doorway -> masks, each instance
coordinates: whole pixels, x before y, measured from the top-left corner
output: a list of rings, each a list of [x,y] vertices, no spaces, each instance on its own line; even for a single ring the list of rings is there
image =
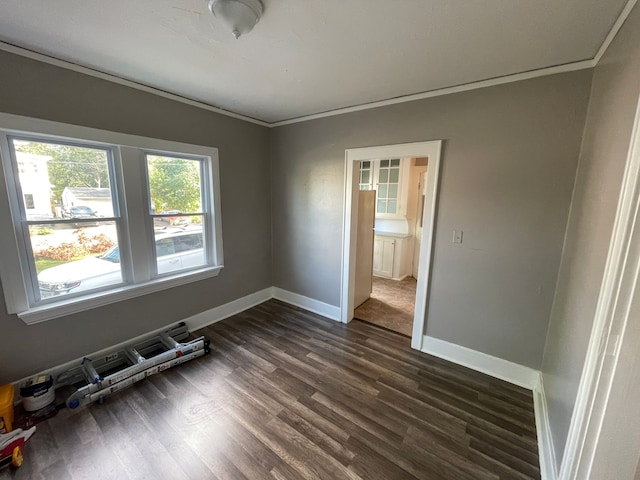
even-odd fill
[[[419,253],[419,261],[417,265],[418,278],[416,287],[415,304],[412,314],[413,322],[411,330],[411,346],[415,349],[421,349],[425,329],[432,256],[436,210],[436,204],[442,142],[438,141],[349,149],[345,153],[345,189],[342,270],[341,309],[341,321],[346,324],[354,318],[356,281],[356,260],[358,231],[359,201],[361,186],[360,162],[381,162],[378,166],[381,172],[386,168],[392,169],[398,163],[393,163],[394,159],[410,159],[423,158],[428,159],[428,167],[424,180],[425,194],[421,201],[416,203],[422,211],[421,220],[422,236],[417,246],[407,244],[403,248],[414,250],[415,247]],[[378,197],[376,211],[381,206],[388,209],[387,213],[396,214],[391,208],[397,208],[396,204],[379,202],[389,202],[388,195]],[[409,263],[409,278],[414,267]],[[388,214],[381,217],[389,218]],[[383,163],[386,159],[390,163]],[[408,208],[408,202],[404,208]]]
[[[422,237],[424,201],[426,194],[426,174],[428,166],[428,157],[414,158],[384,159],[360,162],[360,174],[358,202],[358,226],[356,246],[356,264],[354,318],[388,329],[411,338],[415,309],[415,300],[418,274],[420,242]]]

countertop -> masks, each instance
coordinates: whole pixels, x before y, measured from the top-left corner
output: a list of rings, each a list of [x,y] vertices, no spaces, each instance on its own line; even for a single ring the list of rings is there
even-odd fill
[[[407,234],[396,233],[390,232],[386,232],[382,231],[374,230],[374,234],[378,236],[390,237],[395,238],[402,239],[411,237],[411,235]]]

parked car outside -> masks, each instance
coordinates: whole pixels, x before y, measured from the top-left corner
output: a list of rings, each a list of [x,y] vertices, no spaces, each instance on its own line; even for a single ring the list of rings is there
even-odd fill
[[[178,210],[165,210],[156,213],[158,214],[167,215],[175,215],[177,216],[159,217],[154,217],[154,227],[161,228],[159,227],[176,226],[184,226],[190,223],[190,217],[185,216],[181,216],[182,212]]]
[[[87,206],[74,206],[67,209],[62,210],[62,214],[63,218],[72,219],[88,219],[97,218],[98,216],[94,210]],[[73,223],[74,227],[75,226],[87,225],[86,222]],[[100,222],[95,222],[96,227]]]
[[[45,298],[72,293],[76,293],[117,284],[122,282],[119,247],[115,245],[100,256],[81,259],[46,269],[39,273],[38,280],[41,297]],[[201,228],[192,228],[157,234],[155,240],[157,259],[157,270],[160,275],[205,265],[205,257]]]
[[[87,206],[74,206],[62,211],[63,218],[83,219],[97,217],[96,212]]]

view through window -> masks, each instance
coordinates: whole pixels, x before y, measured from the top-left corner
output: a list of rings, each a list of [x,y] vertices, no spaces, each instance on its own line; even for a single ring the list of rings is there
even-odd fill
[[[156,272],[160,275],[177,271],[186,268],[198,267],[205,264],[205,252],[203,248],[203,216],[202,164],[200,160],[154,155],[146,155],[147,173],[151,213],[153,220],[155,235]]]
[[[103,255],[117,246],[119,222],[113,191],[111,150],[78,145],[54,143],[18,138],[9,138],[18,169],[19,187],[24,198],[23,231],[28,232],[28,249],[31,253],[37,281],[36,300],[123,283],[121,268],[118,263],[104,259]]]
[[[177,144],[186,149],[185,154],[161,153],[139,147],[98,144],[90,142],[13,134],[0,130],[0,147],[10,155],[2,157],[4,174],[12,204],[11,219],[15,228],[20,269],[13,270],[21,273],[25,299],[16,302],[19,307],[10,306],[13,296],[7,302],[10,311],[17,314],[31,307],[55,305],[58,300],[101,292],[109,292],[115,288],[166,282],[165,277],[192,270],[205,273],[202,268],[214,267],[209,275],[215,275],[222,258],[218,216],[214,215],[213,179],[217,172],[217,152],[211,148]],[[122,166],[126,162],[143,162],[146,175],[143,185]],[[131,217],[124,206],[137,203],[136,211],[141,212],[148,206],[146,217]],[[174,145],[160,140],[146,139],[152,145]],[[193,155],[196,151],[216,154],[215,165],[211,156]],[[11,280],[16,281],[20,275],[12,275]],[[142,197],[135,190],[145,192]]]

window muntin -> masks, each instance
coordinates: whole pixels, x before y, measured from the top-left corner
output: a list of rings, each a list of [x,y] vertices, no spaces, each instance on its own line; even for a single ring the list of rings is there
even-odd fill
[[[202,279],[217,276],[223,265],[217,149],[82,127],[0,113],[0,159],[2,163],[0,178],[7,186],[7,198],[10,208],[0,210],[0,218],[5,224],[14,226],[1,233],[4,247],[0,253],[4,267],[0,272],[8,313],[17,313],[28,325]],[[207,226],[200,235],[208,240],[203,244],[201,258],[206,255],[206,261],[198,262],[201,266],[183,268],[177,273],[156,277],[149,245],[154,245],[154,230],[152,220],[147,224],[143,215],[148,206],[145,196],[145,179],[140,177],[137,162],[144,166],[145,152],[156,152],[163,156],[200,159],[204,176],[201,180],[202,224]],[[30,140],[59,145],[70,145],[107,151],[109,158],[109,187],[112,193],[114,217],[107,217],[95,208],[91,208],[93,215],[80,204],[68,209],[69,217],[63,217],[62,206],[50,203],[40,216],[27,218],[27,214],[36,213],[26,208],[27,201],[20,188],[19,175],[28,171],[25,165],[17,166],[11,138]],[[113,264],[121,270],[122,284],[82,292],[37,299],[39,291],[31,237],[47,234],[61,223],[77,224],[73,230],[104,226],[109,220],[117,232],[117,244],[90,258]],[[43,168],[39,163],[32,170],[36,174]],[[34,197],[34,207],[45,204]]]

